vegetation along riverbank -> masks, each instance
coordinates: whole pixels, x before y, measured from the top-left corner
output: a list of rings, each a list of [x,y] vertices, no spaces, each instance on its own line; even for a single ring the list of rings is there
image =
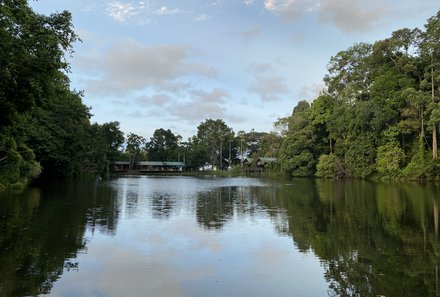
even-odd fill
[[[85,93],[71,89],[69,81],[69,64],[65,58],[73,53],[74,43],[81,41],[73,29],[71,13],[64,11],[46,16],[34,12],[27,1],[18,0],[4,2],[0,7],[0,66],[0,188],[11,187],[22,188],[31,180],[41,175],[62,178],[73,178],[83,176],[109,176],[112,164],[125,161],[130,170],[138,170],[142,162],[178,162],[185,164],[176,170],[187,171],[235,168],[241,175],[245,162],[249,165],[260,157],[275,160],[268,170],[292,177],[353,178],[368,178],[375,177],[389,179],[406,178],[437,179],[440,175],[440,165],[437,142],[440,114],[440,11],[428,19],[423,28],[404,28],[393,32],[388,38],[372,43],[357,43],[331,57],[324,80],[327,88],[311,103],[301,100],[294,108],[290,117],[276,119],[273,132],[245,131],[234,132],[222,119],[206,119],[197,128],[197,133],[186,140],[168,129],[158,128],[149,140],[133,133],[123,134],[117,121],[102,124],[92,123],[90,109],[81,101]]]

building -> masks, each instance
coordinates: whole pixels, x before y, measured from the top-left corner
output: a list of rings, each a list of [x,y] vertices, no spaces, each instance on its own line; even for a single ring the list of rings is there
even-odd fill
[[[110,171],[116,173],[122,173],[130,171],[134,174],[137,173],[161,172],[183,172],[186,166],[184,162],[173,162],[151,161],[142,161],[137,163],[135,169],[130,170],[130,163],[127,161],[114,161],[110,163]]]

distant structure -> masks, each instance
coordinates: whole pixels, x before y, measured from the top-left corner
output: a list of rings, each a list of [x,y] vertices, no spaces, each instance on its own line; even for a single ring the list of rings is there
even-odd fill
[[[258,173],[264,172],[267,167],[270,167],[275,165],[277,161],[277,158],[264,157],[260,157],[258,158],[245,158],[242,163],[243,165],[243,171],[249,174],[256,173],[260,174]]]
[[[115,161],[110,163],[110,171],[114,173],[130,173],[134,174],[136,173],[140,174],[145,173],[168,173],[181,172],[185,170],[186,166],[184,162],[173,162],[151,161],[142,161],[138,163],[134,169],[130,169],[130,163],[127,161]]]

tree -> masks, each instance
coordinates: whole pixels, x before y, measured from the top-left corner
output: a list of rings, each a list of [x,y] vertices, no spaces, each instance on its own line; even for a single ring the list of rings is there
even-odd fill
[[[208,162],[213,165],[222,168],[225,162],[222,161],[229,159],[229,152],[228,148],[229,142],[234,140],[234,133],[232,128],[228,127],[223,120],[219,119],[216,120],[208,119],[198,125],[196,138],[193,138],[193,142],[197,147],[197,149],[201,154],[203,151],[206,159],[205,162]]]
[[[107,177],[109,174],[109,166],[111,161],[121,160],[122,156],[122,146],[124,143],[124,134],[119,127],[119,122],[115,121],[100,125],[96,123],[90,126],[88,134],[89,134],[89,153],[87,154],[88,170],[100,175],[102,177]]]
[[[328,67],[329,73],[323,78],[331,95],[337,95],[339,99],[347,103],[352,104],[359,100],[364,100],[368,98],[368,89],[372,82],[370,73],[369,64],[370,55],[372,50],[372,45],[365,43],[358,43],[344,51],[340,51],[338,54],[331,58]]]
[[[425,70],[424,81],[422,81],[422,87],[429,87],[431,98],[431,110],[436,114],[438,107],[436,103],[438,102],[437,98],[440,91],[440,66],[439,62],[440,56],[440,10],[436,15],[430,18],[425,26],[425,32],[422,33],[422,41],[420,46],[421,52],[421,57],[424,61]],[[432,137],[432,155],[433,159],[437,159],[438,155],[437,140],[437,136],[438,116],[431,117]]]
[[[136,134],[130,132],[127,136],[126,143],[126,147],[125,152],[128,156],[129,160],[129,166],[130,170],[134,169],[137,167],[138,163],[141,159],[141,158],[145,156],[145,152],[144,149],[146,142],[145,138]]]
[[[253,129],[249,132],[241,131],[240,135],[236,141],[238,144],[242,138],[244,143],[239,145],[245,148],[246,155],[254,157],[276,157],[278,151],[281,144],[282,138],[274,133],[260,132],[254,131]]]
[[[46,16],[35,13],[24,0],[8,0],[0,5],[0,71],[0,109],[2,113],[0,120],[0,183],[12,184],[23,183],[32,178],[36,177],[41,170],[38,160],[43,164],[44,172],[62,170],[65,176],[81,168],[79,158],[84,151],[79,148],[77,139],[83,136],[83,124],[88,125],[88,112],[77,92],[70,91],[68,78],[65,74],[70,68],[63,55],[73,53],[72,44],[79,40],[73,29],[70,12],[65,11]],[[18,175],[12,174],[7,168],[21,168]],[[55,126],[57,122],[65,124],[61,129]],[[69,133],[78,133],[72,139]],[[75,128],[67,132],[64,127]],[[43,140],[43,135],[49,136]],[[59,152],[55,148],[62,148]],[[5,175],[10,176],[4,180]],[[34,132],[39,131],[39,136]]]
[[[204,146],[197,137],[198,136],[193,136],[192,138],[188,139],[189,140],[185,143],[184,147],[186,154],[186,159],[185,157],[186,164],[189,168],[196,169],[200,168],[202,166],[206,163],[207,163],[209,159],[209,155],[207,151]]]
[[[41,107],[37,107],[29,118],[25,121],[26,135],[26,142],[34,150],[36,157],[41,163],[44,169],[44,174],[53,177],[75,177],[89,171],[89,163],[88,161],[90,153],[89,139],[90,115],[89,110],[82,102],[81,94],[71,92],[67,90],[60,91],[58,96],[47,102]]]
[[[150,141],[146,143],[146,147],[148,154],[149,160],[156,161],[174,161],[178,159],[179,149],[179,144],[181,139],[181,135],[174,135],[170,129],[166,130],[162,128],[156,129],[153,135],[150,139]]]
[[[60,84],[65,86],[68,80],[62,71],[67,71],[69,66],[64,57],[65,52],[73,53],[72,44],[79,39],[73,30],[70,13],[66,11],[46,16],[35,13],[25,0],[9,0],[4,2],[0,6],[0,38],[1,42],[0,47],[0,103],[3,115],[0,120],[0,127],[13,125],[20,114],[32,110],[35,106],[39,106],[47,100],[50,94],[55,93]]]
[[[310,106],[308,102],[304,101],[300,101],[297,106],[293,110],[292,115],[288,120],[288,132],[281,145],[278,156],[282,171],[288,176],[300,177],[313,176],[315,171],[316,163],[314,152],[314,147],[316,138],[309,120],[310,112]]]

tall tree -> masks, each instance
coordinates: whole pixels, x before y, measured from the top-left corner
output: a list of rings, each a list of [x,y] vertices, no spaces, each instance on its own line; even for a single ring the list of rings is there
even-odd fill
[[[66,73],[70,68],[63,55],[73,53],[72,44],[79,39],[73,30],[70,13],[66,11],[46,16],[35,13],[25,0],[10,0],[1,2],[0,9],[0,107],[2,113],[0,120],[0,184],[12,184],[25,181],[36,176],[41,169],[36,161],[41,157],[33,146],[29,130],[29,123],[38,122],[37,118],[41,113],[50,112],[49,108],[60,103],[60,98],[67,99],[69,106],[70,100],[77,95],[69,90],[69,82]],[[20,168],[24,165],[35,169],[31,170],[19,170],[19,174],[8,174],[8,168]],[[64,139],[55,139],[55,143]],[[49,169],[44,165],[45,170]],[[8,178],[4,178],[7,174]]]
[[[365,43],[358,43],[344,51],[340,51],[338,54],[331,58],[328,67],[329,73],[323,78],[331,95],[337,95],[339,99],[349,104],[353,104],[358,100],[364,100],[369,97],[369,93],[368,89],[372,82],[369,64],[370,55],[372,50],[372,45]]]
[[[119,122],[113,121],[101,125],[96,123],[90,126],[89,131],[88,143],[89,147],[89,152],[85,154],[87,158],[85,161],[88,167],[88,170],[98,174],[103,177],[107,177],[109,174],[109,166],[111,161],[116,161],[122,159],[122,146],[124,143],[124,134],[119,127]]]
[[[132,169],[136,169],[137,166],[139,162],[145,155],[145,150],[144,150],[146,142],[145,138],[139,135],[133,133],[129,133],[127,136],[125,153],[128,155],[129,161],[130,170]]]
[[[215,120],[207,119],[198,126],[197,130],[197,134],[193,142],[197,143],[199,151],[204,151],[207,157],[205,161],[211,164],[220,168],[226,165],[223,161],[229,159],[229,152],[228,148],[229,142],[234,140],[234,133],[232,128],[228,127],[224,121],[220,119]]]
[[[148,154],[149,160],[156,161],[176,161],[178,158],[179,148],[179,144],[181,139],[181,135],[176,135],[169,129],[166,130],[162,128],[156,129],[153,135],[150,139],[150,141],[146,143],[146,147]]]
[[[306,101],[300,101],[293,110],[292,115],[288,120],[288,132],[281,145],[278,156],[282,171],[288,176],[301,177],[313,176],[315,171],[316,161],[314,154],[314,148],[316,137],[310,124],[310,104]]]
[[[432,153],[433,159],[437,159],[438,155],[437,140],[437,128],[440,118],[436,115],[440,113],[437,97],[440,92],[440,63],[438,62],[440,59],[440,10],[436,15],[428,19],[428,21],[425,26],[425,30],[422,34],[421,55],[425,62],[425,79],[422,85],[429,87],[431,95],[431,104],[432,116],[430,122],[432,126]]]

